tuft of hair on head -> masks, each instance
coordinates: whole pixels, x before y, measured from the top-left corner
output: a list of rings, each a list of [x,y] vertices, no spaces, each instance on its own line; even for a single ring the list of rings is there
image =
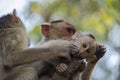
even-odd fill
[[[16,9],[13,10],[13,15],[16,15]]]
[[[64,20],[54,20],[49,23],[55,23],[64,22]]]
[[[96,40],[93,34],[88,32],[84,32],[81,34],[86,35],[90,37],[95,40]]]
[[[89,36],[95,40],[95,38],[93,34],[89,33],[88,36]]]

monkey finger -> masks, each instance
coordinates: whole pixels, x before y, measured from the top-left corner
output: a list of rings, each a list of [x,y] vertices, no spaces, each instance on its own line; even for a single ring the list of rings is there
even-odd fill
[[[101,47],[98,49],[102,50],[106,50],[106,47]]]
[[[62,63],[60,67],[61,67],[61,71],[63,71],[61,73],[65,76],[69,73],[68,68],[66,64]]]
[[[57,70],[60,72],[63,72],[64,70],[63,63],[61,63],[61,64],[57,66]]]
[[[73,51],[75,53],[79,53],[79,49],[74,47],[75,48],[71,47],[70,46],[70,51]],[[73,53],[73,55],[74,55],[74,54]]]
[[[103,50],[103,53],[106,53],[106,50]]]
[[[105,54],[106,52],[106,50],[103,50],[99,53]]]
[[[63,68],[61,68],[58,70],[61,75],[66,75],[66,73],[65,73]]]
[[[60,74],[62,71],[60,67],[57,67],[57,70]]]
[[[62,75],[66,76],[69,72],[68,73],[68,68],[66,64],[62,63],[57,67],[57,71]]]
[[[63,72],[65,75],[66,76],[69,72],[69,70],[66,64],[63,64],[62,66]]]
[[[103,50],[102,49],[100,53],[105,54],[106,53],[106,49]]]
[[[100,45],[99,50],[106,50],[106,47],[105,46],[101,46]]]
[[[76,58],[80,56],[79,51],[79,49],[71,48],[70,47],[70,51],[71,57],[75,57]]]
[[[71,52],[71,56],[75,57],[79,56],[79,50],[73,49],[71,49],[70,54]]]
[[[71,48],[80,50],[79,49],[79,47],[73,44],[69,47]]]
[[[105,45],[101,44],[98,44],[98,47],[103,47]]]

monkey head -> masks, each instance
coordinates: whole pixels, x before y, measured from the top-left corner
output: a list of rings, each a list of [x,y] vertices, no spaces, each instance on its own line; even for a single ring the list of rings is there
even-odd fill
[[[19,46],[14,48],[16,49],[17,48],[27,48],[30,44],[30,40],[28,36],[24,25],[20,18],[17,16],[17,13],[15,9],[14,9],[12,13],[5,15],[0,18],[0,30],[3,30],[0,35],[0,38],[1,36],[3,40],[5,37],[6,41],[8,38],[9,42],[8,41],[7,46],[9,43],[16,46]]]
[[[95,52],[97,48],[97,44],[95,40],[95,37],[91,34],[85,34],[79,33],[75,33],[75,36],[73,36],[74,40],[74,44],[79,47],[80,51],[80,57],[81,59],[86,58],[92,56]]]
[[[41,30],[43,31],[41,31],[44,37],[45,36],[48,40],[51,39],[64,39],[71,40],[72,37],[76,31],[76,28],[71,24],[62,20],[55,20],[57,21],[53,21],[49,23],[44,23],[41,25],[42,29]]]
[[[1,25],[0,25],[0,29],[3,28],[1,29],[6,28],[17,28],[15,27],[25,28],[25,27],[21,20],[17,15],[16,9],[14,9],[12,13],[5,15],[0,18],[0,24],[3,24]],[[2,25],[3,25],[3,26],[2,27]]]

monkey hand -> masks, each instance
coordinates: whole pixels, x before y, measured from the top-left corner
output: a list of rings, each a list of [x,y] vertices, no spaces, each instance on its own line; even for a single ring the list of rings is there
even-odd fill
[[[77,47],[77,46],[73,44],[73,45],[70,46],[70,54],[72,58],[74,58],[79,59],[80,57],[79,51],[79,47]]]
[[[106,49],[104,45],[98,44],[97,47],[95,54],[87,59],[88,62],[95,63],[101,58],[103,57],[106,52]]]
[[[59,59],[63,61],[61,62],[67,63],[72,60],[70,59],[72,58],[79,59],[80,55],[79,52],[79,48],[73,44],[69,44],[71,45],[65,47],[68,47],[63,49],[68,49],[63,51],[65,52],[62,52],[62,56],[59,56]],[[70,50],[67,52],[65,51]],[[69,54],[68,55],[68,53],[69,53]],[[60,53],[60,55],[61,55],[61,54]]]
[[[97,58],[98,61],[101,57],[103,57],[106,52],[106,47],[104,45],[98,44],[98,47],[95,53],[95,55]]]
[[[56,68],[56,69],[59,73],[60,75],[67,76],[67,75],[69,72],[69,70],[67,64],[63,63],[60,63]]]
[[[80,62],[79,66],[77,70],[80,72],[82,72],[86,69],[87,65],[83,60],[81,61]]]
[[[58,40],[52,40],[45,43],[41,45],[43,47],[41,48],[46,48],[47,46],[47,49],[51,50],[48,52],[55,53],[53,54],[59,58],[66,58],[67,60],[71,60],[71,57],[78,58],[80,56],[79,52],[79,48],[76,46],[71,42],[66,40],[60,40],[62,39]],[[53,56],[52,54],[51,56]]]

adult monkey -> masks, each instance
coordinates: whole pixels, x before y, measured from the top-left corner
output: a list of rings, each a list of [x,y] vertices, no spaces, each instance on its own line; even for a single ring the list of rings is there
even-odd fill
[[[74,45],[69,43],[68,41],[62,40],[58,40],[49,41],[42,45],[36,48],[27,49],[29,44],[29,39],[26,33],[25,27],[24,26],[21,20],[16,15],[16,11],[14,10],[12,14],[9,14],[4,16],[0,18],[0,52],[1,50],[0,55],[0,80],[4,80],[6,77],[6,80],[37,80],[37,71],[29,64],[27,63],[30,63],[41,60],[45,60],[54,59],[60,57],[64,57],[68,59],[69,59],[71,55],[75,56],[78,52],[78,49]],[[70,53],[71,49],[74,53]],[[14,76],[10,76],[13,74],[15,74]],[[65,45],[63,47],[63,44],[67,44]],[[23,65],[23,64],[27,64],[28,65]],[[66,35],[65,36],[66,38]],[[55,37],[56,39],[56,36]]]

